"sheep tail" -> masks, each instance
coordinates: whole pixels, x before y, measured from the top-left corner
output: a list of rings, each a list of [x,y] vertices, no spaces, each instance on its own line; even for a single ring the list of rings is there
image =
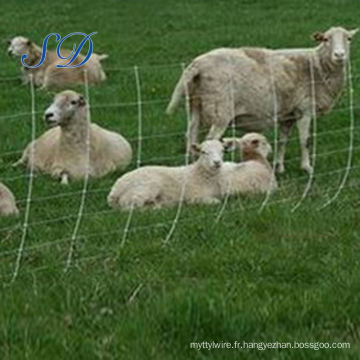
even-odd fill
[[[200,72],[198,67],[192,64],[185,69],[178,82],[174,90],[170,101],[166,110],[166,114],[170,115],[173,113],[179,104],[183,96],[185,96],[185,89],[187,88],[189,92],[194,80],[199,74]]]
[[[100,54],[102,55],[97,54],[97,59],[100,61],[107,59],[109,56],[108,54]]]

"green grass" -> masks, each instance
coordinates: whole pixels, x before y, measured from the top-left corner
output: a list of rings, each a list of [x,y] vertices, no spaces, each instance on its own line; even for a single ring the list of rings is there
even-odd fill
[[[303,204],[295,213],[290,212],[302,195],[307,179],[299,169],[299,149],[297,136],[293,136],[288,149],[286,174],[280,178],[280,188],[262,213],[258,212],[264,197],[230,199],[219,224],[214,223],[220,207],[196,206],[184,207],[170,242],[162,246],[178,209],[134,213],[124,248],[120,246],[128,214],[111,211],[106,204],[106,194],[121,172],[90,182],[76,246],[74,265],[66,275],[63,271],[80,204],[83,182],[73,183],[65,188],[43,175],[35,176],[28,231],[19,275],[14,283],[10,283],[22,234],[29,179],[22,170],[10,167],[30,139],[32,119],[29,115],[11,118],[2,117],[30,111],[30,91],[17,80],[0,82],[0,178],[16,193],[21,211],[21,219],[0,219],[0,359],[202,359],[206,357],[215,359],[358,359],[360,310],[359,287],[360,230],[358,224],[359,212],[359,117],[360,35],[353,41],[353,70],[355,90],[355,145],[353,167],[348,182],[336,202],[320,212],[319,207],[334,195],[344,174],[348,154],[349,126],[348,95],[346,91],[331,114],[318,120],[318,153],[315,183]],[[73,31],[98,32],[94,39],[95,52],[111,54],[104,64],[109,78],[103,85],[90,89],[93,121],[121,133],[132,140],[135,155],[131,168],[136,166],[138,120],[134,65],[139,67],[142,86],[143,112],[143,164],[183,164],[185,117],[184,109],[170,119],[163,114],[167,101],[181,72],[181,64],[206,51],[221,46],[240,46],[297,47],[312,46],[310,34],[337,24],[352,28],[359,24],[358,3],[350,0],[272,0],[189,0],[185,1],[165,0],[49,1],[9,0],[1,4],[1,39],[22,34],[41,44],[46,34],[56,32],[65,35]],[[351,350],[207,350],[199,351],[188,348],[191,341],[236,341],[293,342],[350,342]],[[37,135],[46,130],[40,115],[51,101],[53,93],[36,91]],[[18,64],[1,52],[0,57],[0,77],[18,76]],[[121,102],[135,105],[106,107]]]

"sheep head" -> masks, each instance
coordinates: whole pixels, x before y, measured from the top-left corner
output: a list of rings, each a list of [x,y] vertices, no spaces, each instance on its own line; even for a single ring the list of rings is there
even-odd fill
[[[78,112],[82,112],[85,116],[86,101],[82,95],[70,90],[66,90],[56,95],[52,104],[48,108],[45,112],[44,118],[48,125],[53,126],[58,126],[56,125],[64,126],[68,125]]]
[[[223,138],[224,147],[230,150],[240,149],[242,156],[250,154],[257,154],[266,159],[272,151],[272,149],[265,136],[258,133],[249,133],[240,138]]]
[[[197,163],[207,170],[211,172],[218,171],[221,167],[223,163],[224,148],[222,143],[218,140],[205,140],[201,145],[195,144],[191,144],[191,149],[193,153],[199,155]]]
[[[344,64],[349,59],[350,49],[350,43],[352,38],[358,31],[358,29],[351,30],[347,30],[341,27],[333,27],[325,32],[317,32],[313,34],[313,39],[321,44],[322,49],[324,49],[334,64]]]
[[[9,55],[16,56],[21,56],[26,53],[26,54],[30,54],[31,52],[33,43],[28,39],[22,36],[18,36],[13,38],[13,39],[8,41],[8,51]]]

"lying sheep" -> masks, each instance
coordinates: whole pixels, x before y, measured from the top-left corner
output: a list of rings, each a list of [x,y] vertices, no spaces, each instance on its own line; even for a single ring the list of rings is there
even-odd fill
[[[0,181],[0,216],[8,216],[13,215],[17,216],[19,213],[19,211],[16,205],[15,198],[11,191],[2,183]]]
[[[193,151],[200,155],[197,161],[190,165],[177,167],[155,166],[148,166],[140,168],[126,174],[119,178],[112,188],[108,198],[108,202],[110,206],[115,208],[119,207],[126,210],[133,208],[144,207],[153,207],[170,206],[179,202],[182,198],[185,203],[195,203],[214,204],[219,203],[220,189],[219,178],[223,161],[223,146],[221,142],[217,140],[208,140],[199,145],[192,145]]]
[[[188,135],[188,145],[196,142],[200,122],[211,127],[206,139],[217,139],[221,137],[232,120],[236,121],[237,125],[247,131],[258,131],[274,124],[275,99],[277,99],[277,113],[280,129],[280,142],[277,164],[279,172],[283,172],[285,149],[291,129],[296,122],[298,126],[302,153],[301,167],[308,172],[312,172],[309,155],[308,142],[310,125],[313,112],[311,73],[313,72],[315,92],[316,112],[319,115],[329,112],[343,89],[345,80],[345,67],[349,57],[349,42],[358,30],[349,31],[340,27],[334,27],[323,33],[315,33],[314,38],[319,44],[316,48],[271,50],[263,48],[216,49],[198,57],[186,68],[174,90],[167,112],[171,113],[177,106],[183,96],[188,95],[190,100],[191,122]]]
[[[222,167],[222,178],[221,183],[223,195],[263,193],[276,189],[277,183],[272,168],[267,159],[272,150],[270,145],[262,134],[255,133],[249,133],[240,138],[227,138],[223,139],[225,146],[230,149],[239,149],[242,159],[242,163],[225,162]]]
[[[109,57],[106,55],[100,55],[93,53],[87,62],[82,66],[74,68],[57,68],[56,65],[65,65],[69,60],[59,59],[55,51],[47,51],[45,60],[38,68],[29,68],[22,66],[22,79],[24,84],[29,83],[31,73],[33,76],[35,86],[40,86],[43,88],[58,88],[73,84],[80,84],[84,83],[84,69],[87,73],[87,80],[89,84],[97,84],[105,80],[106,76],[103,70],[100,61]],[[42,49],[30,40],[21,36],[17,36],[10,41],[8,50],[9,54],[20,58],[24,54],[28,55],[24,63],[33,66],[39,63],[42,55]],[[80,64],[85,57],[79,54],[72,65]],[[66,57],[71,54],[71,50],[61,50],[61,55]]]
[[[88,106],[83,96],[73,91],[67,90],[56,95],[53,103],[45,112],[45,120],[52,128],[26,147],[20,160],[13,165],[25,164],[29,166],[33,165],[34,170],[48,173],[53,177],[61,179],[61,183],[67,184],[69,178],[78,179],[84,178],[86,174],[93,177],[100,177],[117,169],[124,168],[130,163],[132,155],[131,147],[124,137],[117,133],[106,130],[90,122],[87,115]],[[87,173],[87,142],[90,138],[89,168]]]

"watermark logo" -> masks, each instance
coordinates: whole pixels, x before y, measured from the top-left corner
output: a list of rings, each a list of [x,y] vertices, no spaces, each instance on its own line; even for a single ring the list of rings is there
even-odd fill
[[[93,50],[93,45],[92,41],[91,36],[97,34],[97,32],[93,32],[89,34],[87,34],[80,32],[75,32],[67,35],[61,39],[61,36],[57,33],[51,33],[46,36],[43,42],[42,51],[42,55],[40,60],[38,64],[32,66],[25,63],[25,61],[28,55],[24,53],[21,58],[22,65],[28,68],[36,68],[40,66],[44,61],[46,57],[48,39],[52,36],[55,36],[58,44],[56,50],[57,55],[59,59],[64,60],[70,60],[65,64],[59,64],[55,66],[58,68],[74,68],[79,67],[85,64],[88,60],[92,54]],[[77,35],[85,36],[77,48],[75,42],[73,45],[73,49],[70,55],[66,57],[62,56],[60,51],[62,45],[64,41],[72,36],[76,36]],[[80,64],[72,65],[75,60],[83,47],[89,40],[89,48],[87,54]]]

